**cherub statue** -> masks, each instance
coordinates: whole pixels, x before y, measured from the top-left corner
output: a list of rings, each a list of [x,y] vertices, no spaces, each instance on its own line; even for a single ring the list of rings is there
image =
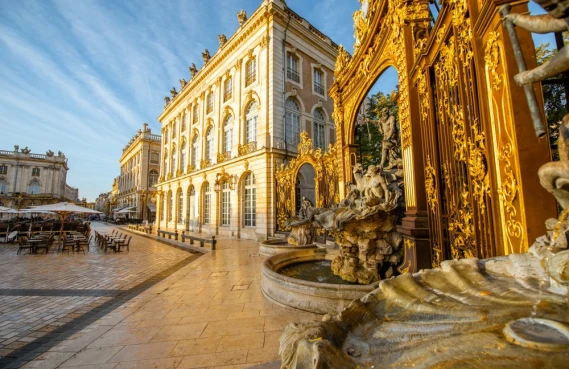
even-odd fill
[[[222,47],[223,47],[227,41],[227,37],[223,34],[219,35],[218,34],[219,46]]]
[[[177,96],[178,92],[177,92],[175,87],[173,87],[170,91],[173,99],[174,98]]]
[[[211,57],[209,52],[208,49],[205,49],[203,53],[202,52],[202,56],[204,63],[204,64],[208,63]]]
[[[189,68],[192,78],[197,74],[197,69],[195,64],[193,62]]]
[[[569,30],[569,0],[533,0],[539,5],[547,11],[548,15],[541,15],[533,16],[514,13],[506,15],[505,18],[509,20],[516,25],[534,33],[564,32]],[[533,69],[522,72],[514,76],[515,82],[520,86],[531,83],[542,81],[548,78],[559,74],[569,69],[569,49],[566,45],[555,55],[549,60],[543,64]]]

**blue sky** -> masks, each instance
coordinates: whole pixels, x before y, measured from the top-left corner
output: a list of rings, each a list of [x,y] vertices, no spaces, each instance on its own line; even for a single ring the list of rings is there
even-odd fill
[[[188,67],[192,62],[201,67],[201,52],[207,48],[213,54],[218,47],[217,35],[222,33],[230,37],[237,28],[236,12],[244,8],[250,15],[262,0],[0,0],[0,115],[1,149],[11,150],[14,145],[27,146],[35,153],[44,153],[48,150],[63,151],[69,160],[68,184],[79,188],[80,196],[93,201],[99,193],[109,191],[114,177],[119,173],[119,160],[123,147],[145,121],[157,134],[161,130],[157,118],[163,109],[163,98],[173,86],[179,87],[178,79],[190,77]],[[338,43],[352,51],[353,35],[352,13],[360,6],[357,0],[286,0],[290,7]],[[386,81],[386,90],[391,91],[395,81]]]

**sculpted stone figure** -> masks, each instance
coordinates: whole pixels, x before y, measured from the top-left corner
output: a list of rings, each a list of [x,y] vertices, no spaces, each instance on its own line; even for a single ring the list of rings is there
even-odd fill
[[[187,83],[188,82],[184,79],[181,79],[179,80],[181,89],[183,89]]]
[[[166,96],[165,98],[164,96],[164,104],[165,102],[164,106],[168,106],[166,105],[170,104],[171,100],[170,98]]]
[[[208,49],[205,49],[203,53],[202,52],[202,56],[204,63],[204,64],[208,63],[211,57],[209,52]]]
[[[28,149],[27,145],[25,148],[21,149],[21,152],[25,154],[29,154],[31,151],[32,150]]]
[[[193,62],[189,68],[192,78],[197,74],[197,69],[194,63]]]
[[[514,24],[534,33],[565,32],[569,30],[569,0],[534,0],[549,13],[546,15],[540,15],[534,16],[512,13],[504,17],[511,20]],[[514,76],[516,83],[521,86],[530,83],[542,81],[548,78],[559,74],[569,69],[569,49],[566,45],[555,55],[550,60],[535,68],[518,74]]]
[[[19,145],[14,145],[14,151],[17,152],[19,151]]]
[[[244,25],[243,24],[247,19],[247,15],[246,11],[242,9],[237,13],[237,17],[240,25]]]
[[[176,94],[178,94],[175,87],[173,87],[170,91],[173,99],[174,98],[178,95]]]
[[[227,41],[227,37],[223,34],[219,35],[218,34],[219,46],[222,47],[223,47]]]
[[[51,157],[55,156],[54,155],[54,152],[50,150],[49,149],[46,153],[46,156]]]
[[[375,120],[371,120],[367,118],[364,119],[364,122],[368,123],[368,122],[376,124],[380,133],[383,135],[382,144],[382,154],[381,159],[379,165],[380,169],[384,167],[386,160],[388,160],[391,155],[390,154],[398,145],[396,141],[396,121],[395,116],[390,116],[388,108],[383,108],[380,113],[379,119]]]

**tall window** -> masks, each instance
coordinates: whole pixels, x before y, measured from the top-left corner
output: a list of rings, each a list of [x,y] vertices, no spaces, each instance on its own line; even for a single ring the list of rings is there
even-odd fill
[[[0,193],[3,194],[7,192],[7,185],[6,181],[2,180],[0,180]]]
[[[150,157],[150,163],[155,164],[159,164],[159,153],[155,152],[151,152]]]
[[[320,109],[316,109],[314,112],[313,133],[314,131],[314,148],[325,148],[324,136],[325,122],[323,113]]]
[[[245,194],[244,198],[245,202],[244,211],[245,212],[244,216],[245,226],[256,226],[256,183],[255,178],[253,173],[249,173],[245,180]]]
[[[0,174],[7,174],[8,167],[5,165],[0,165]]]
[[[223,143],[224,153],[230,153],[232,148],[233,125],[233,120],[234,120],[232,115],[228,115],[225,120],[224,123],[224,128]]]
[[[41,176],[40,175],[40,168],[33,168],[32,171],[32,176],[37,177]]]
[[[206,183],[204,189],[204,205],[203,203],[204,211],[204,224],[210,224],[211,222],[211,188],[209,183]]]
[[[214,96],[213,92],[210,92],[207,96],[207,113],[209,113],[213,111],[214,103]]]
[[[299,67],[299,59],[294,55],[288,52],[287,57],[287,78],[293,81],[298,83],[300,82]]]
[[[199,108],[197,107],[199,106],[197,102],[196,102],[193,107],[193,120],[191,120],[195,123],[196,121],[197,123],[199,118],[198,113]]]
[[[170,191],[168,194],[168,202],[169,206],[168,211],[168,221],[171,222],[173,217],[173,213],[174,203],[172,192]]]
[[[207,132],[206,141],[206,160],[211,164],[213,163],[214,147],[214,132],[213,127],[210,127]]]
[[[300,110],[298,104],[292,98],[288,98],[285,103],[285,126],[286,130],[285,132],[286,136],[286,140],[288,144],[296,144],[298,140],[299,132]]]
[[[246,72],[245,85],[247,86],[249,85],[256,80],[256,60],[253,58],[246,63]]]
[[[181,130],[183,133],[186,129],[187,124],[187,120],[188,114],[183,114],[182,118],[181,119]]]
[[[149,187],[154,187],[155,185],[158,181],[158,177],[159,175],[157,170],[153,169],[149,171]]]
[[[178,223],[182,224],[184,223],[183,210],[183,203],[184,205],[183,197],[183,193],[180,189],[180,191],[178,191],[178,213],[177,211],[178,219]]]
[[[323,72],[320,70],[316,69],[315,68],[313,77],[314,83],[314,92],[323,96],[325,95],[324,85],[323,78]]]
[[[191,165],[195,168],[193,169],[197,169],[198,155],[199,149],[199,145],[198,140],[196,135],[192,143],[191,163]]]
[[[232,91],[233,87],[232,82],[232,78],[230,77],[224,81],[224,101],[226,101],[232,98]]]
[[[163,200],[163,204],[161,214],[161,218],[162,220],[166,220],[165,218],[167,203],[166,195],[165,197],[164,195]]]
[[[256,142],[257,138],[257,102],[253,100],[249,105],[246,111],[246,143]]]
[[[186,158],[187,150],[187,144],[184,142],[181,147],[180,152],[180,171],[181,169],[182,173],[185,173],[186,169],[187,162]]]
[[[40,189],[40,185],[39,182],[35,181],[33,181],[29,184],[28,193],[31,194],[39,194]]]
[[[230,190],[228,182],[224,182],[222,186],[222,226],[226,226],[230,225],[230,215],[231,211],[230,194]]]
[[[177,154],[176,147],[174,144],[172,147],[172,158],[171,171],[173,175],[175,175],[177,170],[177,165],[176,167],[177,161]]]
[[[165,154],[164,159],[164,167],[163,176],[166,177],[168,173],[168,156],[169,155]]]

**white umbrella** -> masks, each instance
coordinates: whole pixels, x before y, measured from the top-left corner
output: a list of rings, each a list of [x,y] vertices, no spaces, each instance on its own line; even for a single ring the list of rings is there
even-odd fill
[[[132,213],[136,213],[136,207],[128,207],[130,208],[126,208],[116,212],[118,213],[116,214]]]
[[[79,213],[84,213],[101,214],[101,212],[97,211],[70,203],[66,202],[59,203],[46,205],[36,206],[30,211],[47,211],[58,214],[60,218],[61,223],[60,232],[60,239],[63,233],[64,224],[64,220],[67,215]]]

